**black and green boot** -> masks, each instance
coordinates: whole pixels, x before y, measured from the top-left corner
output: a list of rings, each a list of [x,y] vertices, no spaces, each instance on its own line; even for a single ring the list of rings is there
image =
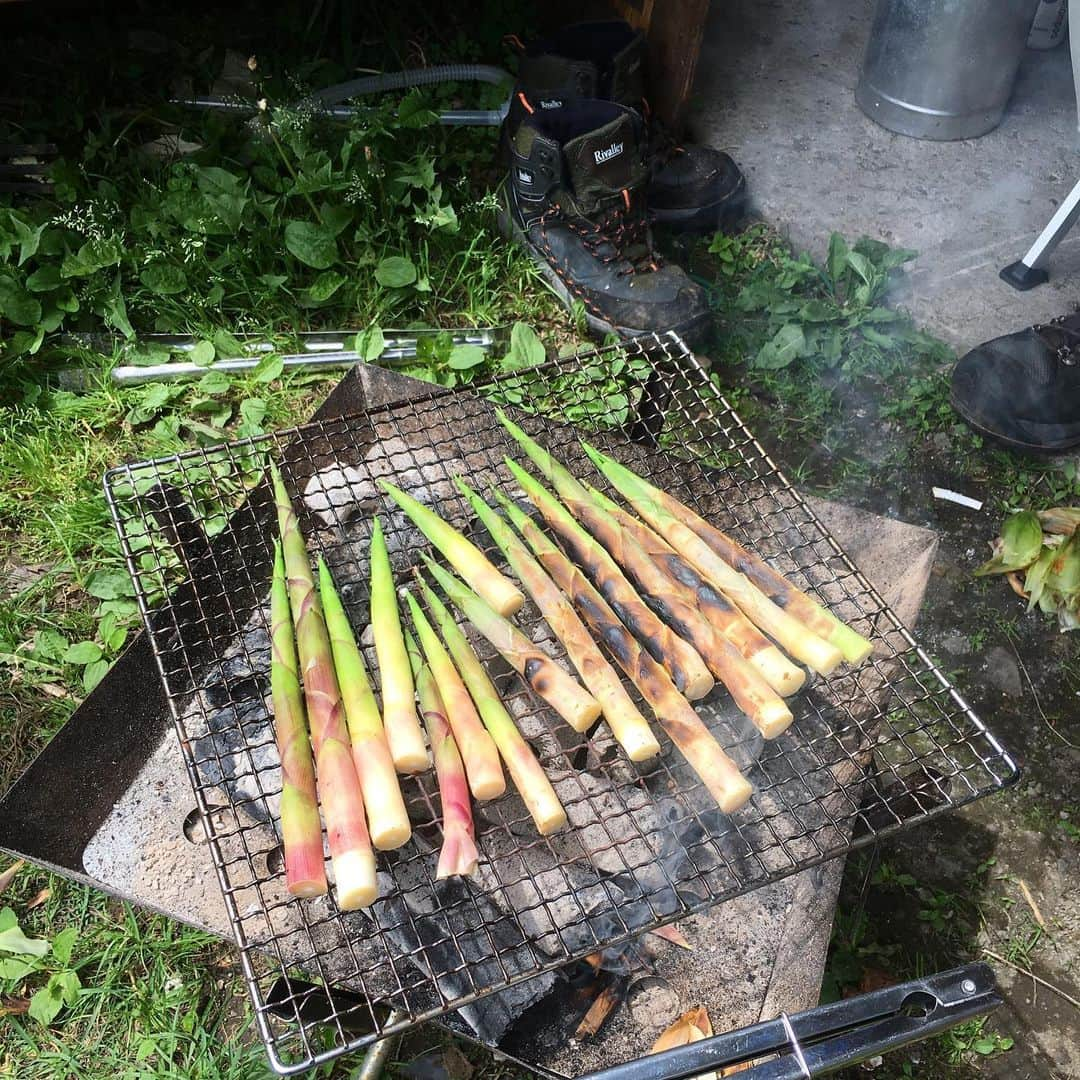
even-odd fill
[[[629,337],[652,331],[675,330],[691,345],[700,339],[710,320],[705,292],[678,267],[665,264],[654,248],[645,208],[645,187],[649,174],[646,133],[642,119],[634,110],[605,100],[576,99],[553,109],[528,114],[515,130],[509,145],[509,174],[504,190],[503,224],[528,250],[554,290],[568,307],[580,300],[591,332]]]
[[[621,20],[573,24],[529,43],[520,54],[518,77],[505,127],[509,139],[526,116],[556,111],[575,98],[603,98],[637,109],[648,119],[645,74],[645,43],[643,35]],[[646,202],[652,221],[677,229],[704,231],[733,227],[743,215],[746,207],[746,184],[743,174],[729,155],[704,145],[682,145],[657,122],[647,119],[649,172],[646,190]]]

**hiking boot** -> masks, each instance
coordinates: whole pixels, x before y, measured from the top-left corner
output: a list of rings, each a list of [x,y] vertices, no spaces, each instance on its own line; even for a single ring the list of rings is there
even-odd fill
[[[967,353],[957,364],[953,374],[951,397],[953,407],[967,423],[980,432],[1014,449],[1038,452],[1061,451],[1080,444],[1080,314],[1074,314],[988,341]]]
[[[505,127],[510,140],[525,116],[560,109],[570,99],[583,97],[608,99],[641,111],[648,118],[644,79],[645,41],[643,35],[621,20],[574,24],[529,44],[521,53],[518,78]],[[710,231],[734,225],[746,209],[746,187],[743,175],[729,155],[703,145],[680,145],[658,121],[649,120],[649,169],[646,202],[652,220],[677,229]]]
[[[524,244],[550,284],[568,308],[575,299],[582,301],[590,330],[601,335],[613,332],[625,337],[673,328],[690,343],[701,336],[710,318],[705,292],[678,267],[665,265],[653,245],[644,205],[644,186],[648,175],[643,119],[633,110],[608,101],[580,99],[527,116],[517,129],[510,147],[510,171],[504,190],[503,228]]]

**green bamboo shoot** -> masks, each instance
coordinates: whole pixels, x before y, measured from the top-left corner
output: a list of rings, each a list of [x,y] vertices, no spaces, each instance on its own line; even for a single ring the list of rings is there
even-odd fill
[[[379,710],[363,658],[356,642],[350,622],[325,561],[319,558],[320,593],[350,738],[353,759],[361,786],[372,843],[378,850],[392,850],[406,843],[411,835],[411,827],[392,758],[385,736]]]
[[[383,728],[395,766],[402,774],[424,771],[429,765],[425,742],[416,711],[414,686],[411,669],[403,638],[397,597],[392,570],[379,517],[374,518],[369,552],[371,581],[371,622],[379,671],[383,711]]]
[[[541,835],[548,835],[565,826],[567,819],[565,811],[533,751],[521,735],[467,639],[448,611],[418,572],[417,580],[426,604],[483,720],[496,745],[520,795],[529,811]]]
[[[362,794],[352,756],[330,644],[303,537],[280,474],[275,467],[272,472],[291,611],[317,774],[317,788],[325,823],[335,879],[338,906],[344,911],[371,905],[378,893],[374,854],[366,824]]]
[[[380,485],[477,594],[482,597],[499,615],[507,617],[517,612],[524,603],[524,596],[513,582],[499,571],[478,548],[459,531],[444,520],[436,513],[389,482],[380,480]]]
[[[437,879],[471,875],[477,868],[479,855],[475,842],[474,824],[469,797],[469,787],[463,763],[447,720],[445,707],[429,665],[424,660],[419,647],[409,632],[405,630],[405,640],[411,663],[421,711],[431,746],[437,776],[443,819],[442,823],[443,841],[437,867]]]
[[[275,555],[271,594],[271,690],[275,733],[281,764],[282,787],[280,810],[286,886],[291,895],[309,898],[327,893],[321,825],[317,803],[315,774],[305,712],[300,689],[296,650],[281,543],[274,540]]]
[[[632,761],[648,760],[659,753],[660,746],[648,724],[626,691],[617,674],[600,651],[589,632],[567,599],[501,516],[459,477],[456,482],[559,640],[583,681],[599,703],[612,733]]]
[[[473,797],[478,800],[492,799],[503,794],[506,786],[496,745],[484,725],[452,659],[414,597],[406,590],[405,597],[421,647],[434,678],[453,734],[462,756]]]
[[[839,648],[817,635],[770,599],[750,581],[726,562],[683,520],[652,494],[656,490],[617,462],[584,443],[587,454],[608,479],[633,506],[637,512],[711,583],[740,608],[759,628],[772,637],[786,652],[822,675],[829,675],[844,658]]]
[[[752,787],[679,691],[666,671],[622,624],[612,609],[579,569],[560,551],[534,522],[508,500],[503,500],[504,507],[542,565],[572,601],[598,638],[604,641],[628,677],[638,689],[673,742],[723,810],[731,813],[745,804],[752,794]]]

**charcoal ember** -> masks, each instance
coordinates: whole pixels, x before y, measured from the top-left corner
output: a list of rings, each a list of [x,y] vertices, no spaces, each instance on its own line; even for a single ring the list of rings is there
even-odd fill
[[[207,664],[200,673],[198,689],[181,703],[179,715],[191,743],[200,778],[205,785],[223,789],[234,806],[256,821],[277,821],[280,784],[279,761],[267,699],[269,692],[268,658],[269,654],[268,608],[254,611],[239,634],[226,646],[216,663]]]
[[[649,833],[655,833],[659,825],[653,800],[644,789],[623,786],[616,791],[609,776],[579,773],[574,777],[580,793],[576,799],[565,801],[568,817],[590,863],[606,874],[632,872],[653,862],[657,855],[649,841]]]

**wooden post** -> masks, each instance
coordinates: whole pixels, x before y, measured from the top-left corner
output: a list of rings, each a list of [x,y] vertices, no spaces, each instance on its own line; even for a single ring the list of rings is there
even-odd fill
[[[661,4],[653,0],[609,0],[615,13],[646,34],[648,54],[649,107],[662,121],[676,129],[683,117],[692,89],[709,4],[708,0],[662,0]]]

